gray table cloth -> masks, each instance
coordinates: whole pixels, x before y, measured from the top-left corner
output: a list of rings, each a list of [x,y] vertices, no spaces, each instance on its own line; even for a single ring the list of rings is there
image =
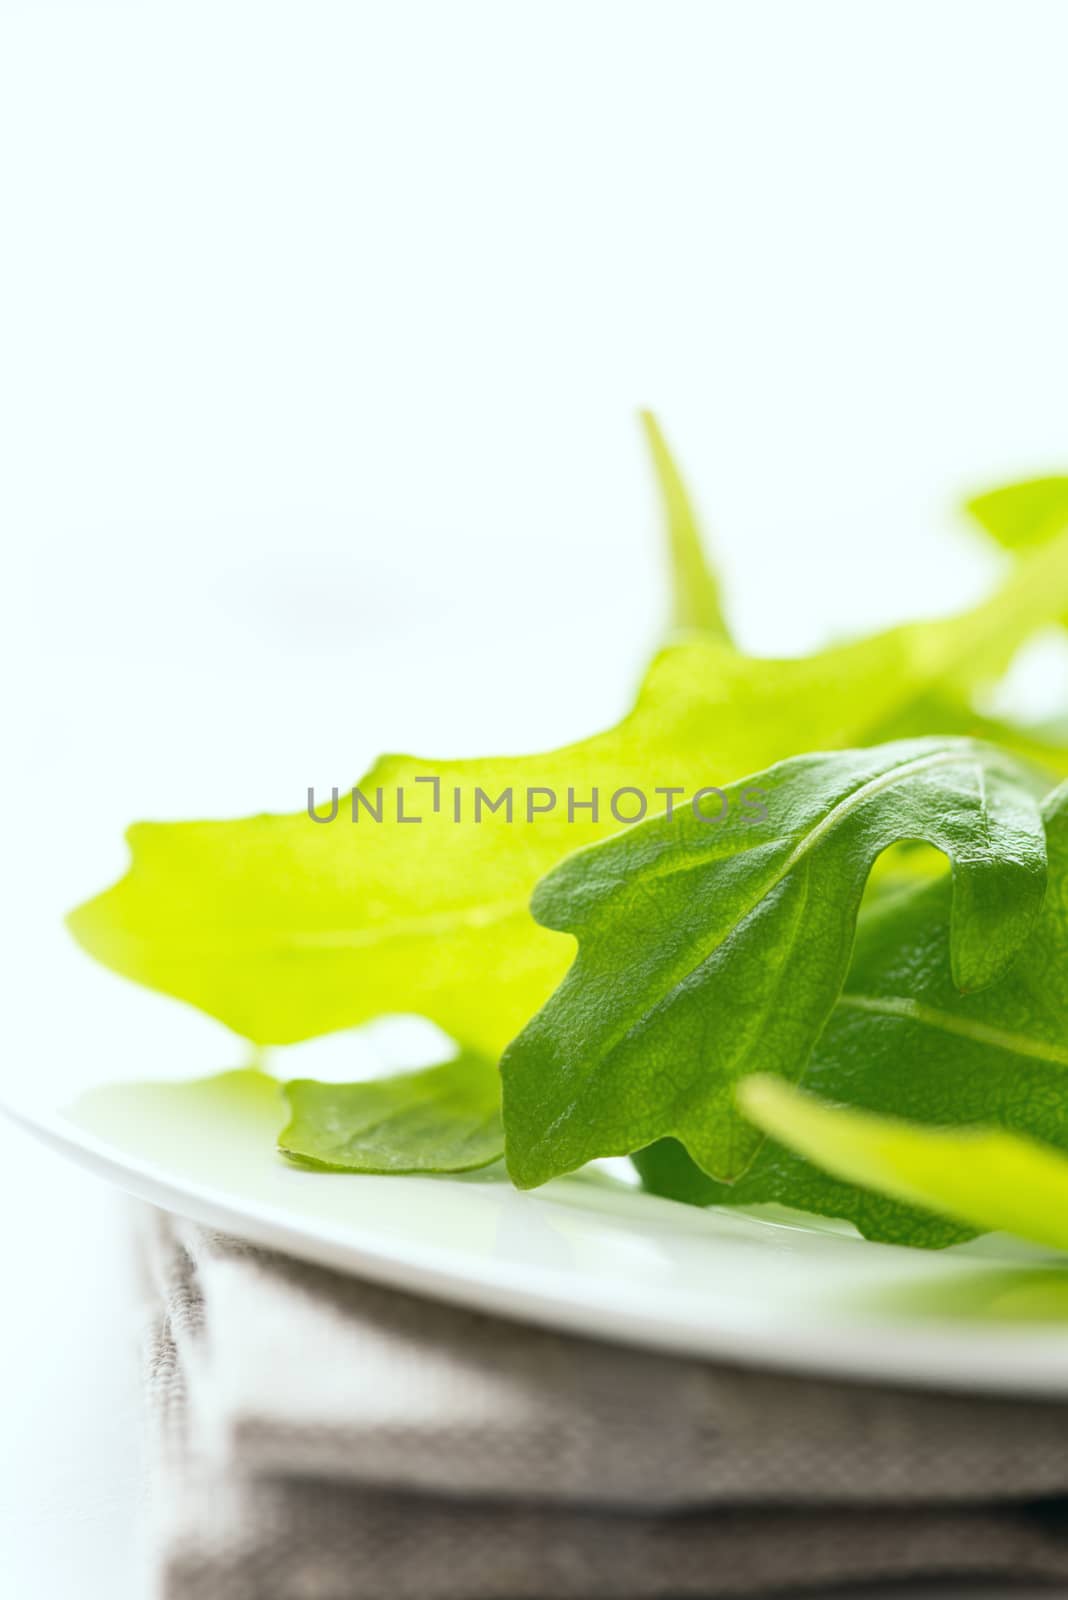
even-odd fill
[[[159,1591],[168,1600],[615,1600],[747,1594],[879,1579],[937,1576],[1068,1580],[1068,1418],[1062,1406],[838,1384],[628,1350],[439,1305],[295,1262],[146,1209],[139,1232],[151,1307],[145,1371],[157,1466],[153,1500]]]

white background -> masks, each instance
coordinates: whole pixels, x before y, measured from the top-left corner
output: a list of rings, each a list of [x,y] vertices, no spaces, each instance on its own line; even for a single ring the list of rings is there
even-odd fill
[[[64,941],[61,912],[118,873],[129,819],[299,808],[307,784],[347,784],[382,746],[439,754],[555,743],[615,717],[664,621],[654,502],[632,413],[656,406],[707,516],[744,642],[770,654],[976,598],[999,568],[952,511],[961,494],[1016,475],[1068,468],[1067,8],[1022,0],[551,3],[73,4],[0,4],[0,510],[6,717],[4,1094],[30,1081],[61,1087],[81,1059],[115,1064],[115,1076],[207,1070],[239,1060],[241,1047],[213,1023],[98,972]],[[139,1477],[132,1325],[113,1198],[12,1132],[0,1131],[6,1286],[0,1357],[7,1387],[0,1476],[0,1588],[76,1600],[138,1592],[130,1568]],[[1064,691],[1063,669],[1049,654],[1034,681],[1050,707]]]

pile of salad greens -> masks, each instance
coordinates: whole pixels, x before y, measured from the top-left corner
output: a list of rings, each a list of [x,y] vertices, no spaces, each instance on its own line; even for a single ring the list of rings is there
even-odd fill
[[[203,1009],[258,1046],[286,1045],[397,1013],[428,1017],[456,1042],[449,1062],[351,1085],[301,1080],[284,1085],[291,1116],[278,1147],[303,1166],[360,1173],[462,1173],[503,1159],[513,1183],[528,1189],[604,1156],[632,1156],[647,1191],[697,1205],[779,1205],[853,1222],[866,1238],[935,1247],[1001,1228],[1068,1249],[1068,724],[1025,726],[976,709],[1035,632],[1068,621],[1068,477],[1000,488],[969,503],[971,517],[1008,552],[1008,575],[990,599],[950,619],[913,623],[793,660],[748,657],[733,644],[688,494],[654,419],[644,424],[666,512],[675,612],[671,639],[650,665],[633,710],[614,728],[545,755],[438,762],[389,754],[359,784],[361,792],[401,789],[433,770],[445,787],[652,789],[665,773],[699,791],[712,764],[724,790],[628,826],[609,815],[425,815],[421,826],[314,826],[306,813],[131,827],[128,874],[68,919],[81,946],[116,972]]]

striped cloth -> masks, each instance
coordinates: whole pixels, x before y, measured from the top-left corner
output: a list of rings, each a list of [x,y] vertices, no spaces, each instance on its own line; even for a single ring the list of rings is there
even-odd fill
[[[1068,1414],[1056,1404],[919,1393],[813,1380],[640,1352],[541,1330],[418,1299],[282,1258],[146,1208],[140,1246],[152,1304],[146,1358],[148,1406],[155,1436],[154,1540],[161,1596],[171,1600],[612,1600],[755,1594],[784,1589],[923,1576],[1068,1580]]]

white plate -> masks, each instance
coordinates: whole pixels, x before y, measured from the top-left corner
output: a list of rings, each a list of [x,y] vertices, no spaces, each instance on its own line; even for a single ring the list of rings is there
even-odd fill
[[[8,1106],[8,1115],[54,1148],[141,1198],[266,1246],[411,1291],[538,1323],[647,1347],[856,1378],[1025,1393],[1068,1394],[1068,1270],[1049,1254],[994,1237],[965,1248],[935,1253],[869,1244],[843,1226],[723,1209],[700,1210],[646,1196],[605,1173],[589,1172],[529,1193],[516,1192],[497,1168],[460,1178],[358,1177],[302,1171],[274,1152],[273,1139],[284,1118],[274,1081],[244,1073],[215,1084],[94,1090],[67,1113]]]

